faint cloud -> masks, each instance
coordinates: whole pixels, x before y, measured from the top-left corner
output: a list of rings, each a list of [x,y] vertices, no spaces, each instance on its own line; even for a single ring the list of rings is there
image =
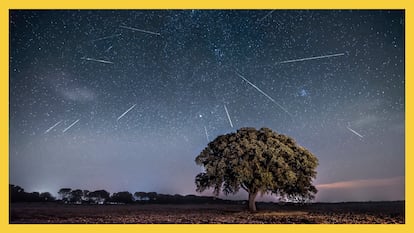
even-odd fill
[[[357,180],[338,182],[323,184],[315,185],[319,189],[340,189],[361,188],[376,187],[387,186],[391,186],[399,184],[404,183],[404,178],[403,176],[400,176],[396,177],[380,179],[367,179]]]
[[[395,177],[380,179],[365,179],[331,183],[316,185],[318,192],[316,196],[316,202],[332,202],[355,201],[386,201],[405,200],[405,180],[404,176]]]
[[[70,101],[83,102],[87,102],[95,100],[97,97],[96,93],[90,88],[86,86],[82,85],[81,78],[74,75],[69,72],[62,71],[53,72],[49,74],[44,77],[45,80],[56,94],[66,100]]]
[[[368,126],[375,124],[383,120],[379,116],[375,115],[366,115],[352,122],[352,125],[357,127],[361,127]]]
[[[75,88],[71,88],[65,89],[60,91],[61,95],[67,100],[75,101],[80,102],[86,102],[95,100],[96,96],[94,92],[91,90],[85,87],[73,87]]]

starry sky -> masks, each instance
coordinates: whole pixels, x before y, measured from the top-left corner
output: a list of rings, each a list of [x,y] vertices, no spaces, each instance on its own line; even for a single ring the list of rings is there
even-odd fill
[[[201,169],[193,161],[211,139],[244,127],[266,127],[290,136],[317,156],[319,160],[318,175],[314,182],[319,190],[316,201],[404,200],[405,78],[405,17],[404,11],[274,10],[90,10],[60,10],[26,11],[10,10],[10,72],[9,82],[10,120],[9,165],[10,183],[21,186],[28,191],[48,191],[54,193],[64,187],[94,190],[105,189],[111,192],[125,191],[153,191],[161,193],[195,194],[194,177]],[[230,198],[245,197],[243,192]]]

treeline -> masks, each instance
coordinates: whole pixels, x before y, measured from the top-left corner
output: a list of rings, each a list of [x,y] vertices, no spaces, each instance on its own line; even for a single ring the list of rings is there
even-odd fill
[[[105,190],[97,190],[93,191],[67,188],[63,188],[58,191],[58,197],[56,198],[47,192],[43,193],[34,192],[30,193],[25,192],[23,188],[15,185],[10,185],[10,202],[59,202],[67,204],[129,204],[133,203],[150,204],[191,204],[224,203],[234,203],[235,201],[219,199],[220,198],[206,196],[186,195],[185,196],[177,194],[173,195],[165,194],[159,194],[155,192],[136,192],[133,194],[127,191],[118,192],[111,194]]]
[[[48,192],[38,193],[40,192],[33,192],[29,193],[27,192],[22,188],[18,186],[10,184],[9,187],[10,198],[10,202],[53,202],[57,199]]]

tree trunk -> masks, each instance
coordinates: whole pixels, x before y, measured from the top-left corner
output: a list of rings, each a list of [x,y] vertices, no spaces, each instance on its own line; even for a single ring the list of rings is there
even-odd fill
[[[257,192],[253,193],[249,193],[249,201],[248,206],[249,204],[249,210],[255,212],[256,210],[255,197],[256,199],[257,193]]]

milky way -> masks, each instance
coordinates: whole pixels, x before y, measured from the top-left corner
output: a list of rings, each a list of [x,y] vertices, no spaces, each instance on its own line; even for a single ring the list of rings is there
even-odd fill
[[[301,145],[307,148],[319,158],[318,176],[315,182],[321,188],[316,200],[391,200],[404,198],[404,132],[405,82],[404,73],[405,27],[404,11],[284,11],[280,10],[234,11],[174,10],[64,11],[21,11],[11,10],[10,16],[10,183],[22,186],[29,191],[49,191],[55,194],[59,188],[106,189],[111,192],[127,190],[186,194],[195,193],[194,177],[201,169],[193,161],[211,139],[244,127],[267,127],[292,137]],[[347,192],[327,187],[338,182],[356,182],[361,181],[377,184],[358,191]]]

